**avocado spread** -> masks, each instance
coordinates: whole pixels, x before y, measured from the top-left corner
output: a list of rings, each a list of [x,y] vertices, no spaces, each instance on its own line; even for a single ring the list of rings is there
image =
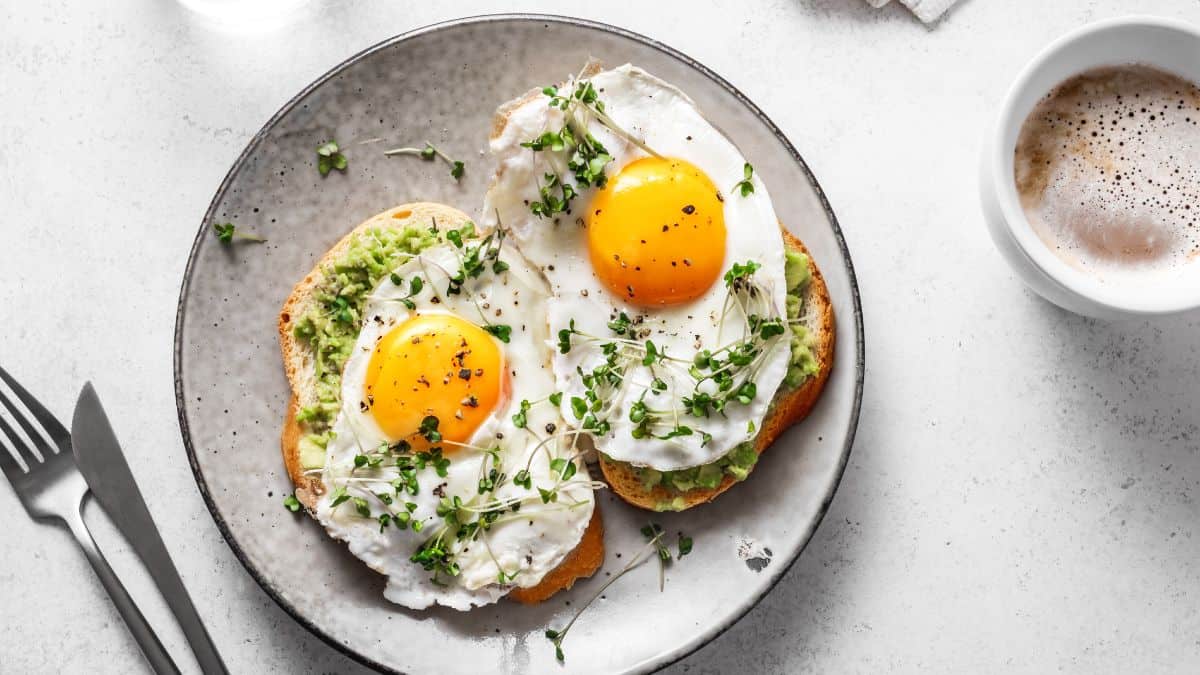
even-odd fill
[[[682,470],[661,472],[648,467],[635,467],[635,471],[642,483],[643,489],[647,492],[660,485],[671,493],[673,498],[660,501],[655,508],[659,511],[676,511],[685,508],[686,502],[679,494],[697,488],[716,488],[727,474],[737,481],[745,480],[759,458],[752,439],[740,444],[724,456],[711,463]],[[783,382],[776,396],[789,392],[817,373],[819,367],[811,351],[811,340],[807,329],[799,323],[792,323],[790,346],[791,359]],[[785,276],[788,289],[786,311],[788,320],[799,319],[802,309],[803,293],[811,278],[809,259],[805,254],[788,250],[785,259]]]
[[[314,292],[314,304],[295,322],[294,335],[312,351],[315,371],[317,403],[301,409],[295,418],[313,432],[302,440],[299,447],[301,463],[305,468],[318,468],[324,465],[325,446],[330,438],[330,427],[340,408],[340,382],[343,365],[349,356],[360,330],[362,309],[369,294],[384,277],[410,257],[437,243],[437,233],[430,229],[410,225],[403,229],[372,228],[360,234],[334,262],[323,270],[324,278]]]

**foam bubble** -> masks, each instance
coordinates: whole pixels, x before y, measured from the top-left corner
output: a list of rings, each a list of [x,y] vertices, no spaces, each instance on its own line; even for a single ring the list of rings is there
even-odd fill
[[[1042,99],[1023,124],[1015,151],[1015,178],[1022,206],[1034,230],[1050,249],[1069,263],[1109,281],[1145,281],[1196,269],[1200,252],[1200,88],[1172,74],[1146,66],[1128,65],[1093,69],[1064,82]]]

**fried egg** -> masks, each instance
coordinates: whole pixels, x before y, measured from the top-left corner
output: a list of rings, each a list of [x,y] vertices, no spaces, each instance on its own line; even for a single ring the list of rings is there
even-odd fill
[[[552,364],[558,388],[565,392],[561,414],[573,424],[591,430],[597,448],[614,459],[660,470],[680,470],[714,461],[754,435],[787,371],[789,357],[785,339],[765,339],[744,374],[756,391],[746,388],[720,410],[695,408],[697,397],[727,397],[730,391],[693,365],[706,363],[705,352],[727,355],[765,317],[786,317],[783,243],[771,198],[738,149],[706,119],[684,92],[636,67],[626,65],[590,77],[605,114],[627,134],[618,134],[592,114],[573,108],[575,140],[591,135],[610,155],[602,185],[581,186],[563,155],[529,147],[529,141],[562,128],[567,114],[551,102],[552,91],[534,94],[500,108],[507,121],[489,143],[498,168],[483,211],[510,231],[523,255],[544,274],[552,288],[546,311],[554,349]],[[546,216],[535,213],[540,204],[563,193],[555,181],[567,184],[576,193],[567,211]],[[753,290],[725,281],[747,265],[753,270]],[[596,380],[607,377],[605,395],[597,395]],[[615,348],[620,375],[610,373]],[[743,179],[754,191],[736,189]]]
[[[436,603],[461,610],[495,601],[513,588],[534,586],[578,544],[593,513],[592,483],[555,406],[547,402],[556,385],[547,360],[545,322],[527,320],[545,314],[545,283],[514,250],[469,239],[432,246],[399,267],[370,294],[362,313],[364,323],[342,377],[342,409],[335,422],[321,479],[326,491],[318,501],[317,516],[324,527],[370,567],[387,576],[385,598],[418,610]]]

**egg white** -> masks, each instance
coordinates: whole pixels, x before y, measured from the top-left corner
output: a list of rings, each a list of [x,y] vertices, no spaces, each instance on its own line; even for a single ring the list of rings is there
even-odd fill
[[[547,359],[545,322],[526,318],[543,316],[546,293],[544,282],[510,246],[500,254],[510,269],[497,275],[488,270],[477,279],[469,279],[458,296],[446,294],[447,278],[459,269],[459,252],[446,243],[428,249],[395,270],[402,282],[420,274],[425,286],[414,298],[414,311],[398,300],[408,295],[408,286],[398,287],[388,277],[372,292],[363,310],[364,323],[342,377],[342,410],[335,421],[321,478],[326,490],[318,502],[317,517],[332,536],[347,543],[351,552],[373,569],[387,576],[385,598],[409,608],[422,609],[435,603],[461,610],[495,601],[513,588],[534,586],[578,544],[595,508],[590,481],[584,462],[577,461],[577,474],[560,489],[558,502],[543,504],[537,497],[537,487],[553,488],[549,458],[573,454],[570,441],[546,443],[530,461],[539,441],[547,436],[547,424],[565,429],[556,407],[545,402],[529,408],[527,428],[518,429],[511,420],[523,400],[543,400],[556,390]],[[495,499],[524,498],[519,514],[506,522],[497,522],[480,540],[460,545],[456,558],[461,570],[458,576],[432,581],[432,574],[410,559],[443,520],[435,514],[441,496],[474,499],[485,454],[475,449],[444,447],[451,464],[445,477],[438,476],[432,465],[418,472],[419,494],[397,497],[398,503],[414,502],[417,506],[411,517],[425,524],[421,532],[389,526],[382,530],[374,518],[384,511],[382,504],[371,497],[370,492],[392,492],[388,483],[397,475],[394,467],[355,470],[354,457],[377,447],[386,440],[366,406],[360,406],[366,374],[374,346],[390,330],[415,314],[450,313],[475,324],[502,323],[512,326],[510,343],[501,345],[512,387],[510,399],[501,402],[467,443],[482,448],[499,447],[502,470],[511,479],[494,493]],[[333,508],[330,498],[341,485],[352,495],[368,499],[373,518],[360,517],[350,501]],[[532,492],[512,483],[511,477],[528,464],[533,483]],[[511,582],[499,583],[499,571],[518,574]],[[363,481],[374,476],[385,482]]]
[[[546,96],[533,95],[503,110],[510,116],[501,134],[491,140],[490,149],[497,162],[497,174],[485,202],[484,214],[495,214],[511,232],[522,253],[547,276],[552,294],[547,304],[551,336],[574,322],[576,329],[595,336],[613,336],[607,324],[620,311],[631,317],[642,315],[656,345],[676,357],[690,358],[700,349],[715,349],[741,333],[743,317],[735,311],[722,316],[727,290],[721,278],[699,299],[680,305],[650,308],[633,305],[609,291],[594,273],[589,258],[586,219],[596,188],[580,189],[570,212],[547,219],[532,214],[527,204],[538,199],[543,174],[557,173],[547,153],[520,147],[521,143],[562,126],[563,112],[547,105]],[[677,88],[629,64],[591,77],[609,117],[662,156],[687,160],[705,172],[724,196],[723,208],[727,239],[722,274],[734,264],[753,260],[761,266],[753,278],[766,289],[769,303],[785,317],[784,247],[773,205],[763,183],[754,175],[754,193],[744,197],[731,190],[743,177],[745,158],[735,146],[702,115],[690,98]],[[754,435],[788,369],[789,353],[786,340],[776,340],[765,356],[755,378],[759,394],[749,405],[732,404],[707,418],[680,417],[680,423],[712,435],[706,443],[699,433],[670,439],[633,438],[629,409],[652,381],[649,370],[637,363],[627,372],[632,381],[614,401],[610,434],[594,439],[598,449],[615,459],[660,470],[677,470],[712,462]],[[557,386],[565,392],[562,415],[577,424],[569,403],[571,396],[583,396],[585,389],[576,368],[587,371],[605,361],[596,342],[575,345],[566,355],[555,350],[552,363]],[[614,157],[605,170],[610,179],[629,163],[647,154],[593,120],[587,129]],[[661,409],[673,407],[695,387],[684,366],[658,373],[670,386],[665,393],[647,395],[646,404]]]

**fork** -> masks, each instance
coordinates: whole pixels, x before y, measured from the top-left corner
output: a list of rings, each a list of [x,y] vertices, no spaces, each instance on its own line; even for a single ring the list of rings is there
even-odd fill
[[[0,402],[36,448],[37,452],[0,415],[0,436],[6,437],[26,467],[21,466],[4,447],[0,444],[0,466],[29,515],[37,521],[61,520],[76,540],[122,616],[154,671],[159,674],[180,672],[161,642],[99,550],[82,517],[82,510],[89,488],[76,466],[71,446],[70,435],[57,419],[1,367],[0,376],[33,417],[44,433],[39,433],[37,428],[0,388]]]

